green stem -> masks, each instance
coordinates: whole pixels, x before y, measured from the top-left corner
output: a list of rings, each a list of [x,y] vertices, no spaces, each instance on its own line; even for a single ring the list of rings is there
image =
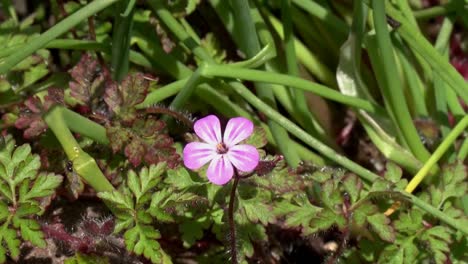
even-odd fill
[[[457,157],[458,160],[465,160],[468,154],[468,138],[465,138],[459,150]]]
[[[273,46],[274,44],[272,37],[268,31],[262,29],[263,21],[258,13],[253,13],[257,10],[252,11],[253,15],[252,16],[248,0],[232,0],[231,4],[233,8],[233,13],[237,31],[237,35],[241,37],[239,43],[240,47],[246,54],[250,58],[254,57],[260,51],[261,47],[259,40],[259,36],[265,44],[267,43]],[[274,139],[277,142],[279,149],[283,154],[288,164],[293,167],[299,166],[300,161],[299,156],[295,150],[289,147],[290,138],[287,132],[278,124],[270,119],[267,121]],[[268,103],[272,108],[276,109],[276,101],[270,84],[255,82],[255,86],[258,96]],[[255,25],[259,25],[258,35]],[[265,69],[265,66],[260,67]],[[239,86],[239,84],[234,85]]]
[[[348,25],[333,14],[328,10],[327,10],[318,4],[314,1],[298,0],[292,0],[292,2],[313,16],[316,17],[328,25],[334,30],[344,39],[345,39],[348,34],[349,29]]]
[[[451,3],[457,1],[450,1],[452,2],[441,5],[435,6],[421,10],[413,11],[414,15],[414,17],[418,20],[426,20],[434,18],[439,16],[443,16],[456,11],[457,7],[458,6]]]
[[[332,73],[324,63],[320,61],[318,57],[316,56],[301,42],[298,39],[294,38],[294,48],[296,52],[296,56],[305,67],[309,70],[311,74],[323,83],[331,87],[337,87],[336,81]],[[273,16],[269,14],[268,18],[276,32],[283,38],[283,27],[280,21]]]
[[[384,113],[384,110],[379,106],[366,100],[344,95],[325,86],[299,78],[283,74],[276,73],[257,70],[246,69],[242,69],[230,66],[222,65],[205,65],[200,66],[202,68],[202,75],[207,77],[212,76],[231,78],[235,78],[252,81],[278,84],[293,87],[314,93],[325,98],[342,103],[346,105],[351,106],[373,113]]]
[[[127,74],[129,69],[129,58],[130,42],[132,30],[133,21],[134,7],[135,1],[125,0],[127,1],[121,1],[115,6],[114,21],[112,37],[112,51],[111,62],[112,78],[118,82],[122,81]]]
[[[91,139],[101,144],[107,145],[110,143],[107,137],[106,129],[102,126],[64,107],[58,106],[56,107],[60,110],[62,117],[63,115],[63,120],[68,128],[73,132],[78,133]]]
[[[61,21],[51,28],[29,42],[23,48],[16,51],[0,63],[0,74],[5,74],[13,67],[36,51],[46,46],[47,43],[67,32],[72,28],[88,17],[104,9],[119,0],[95,0]]]
[[[395,45],[396,50],[396,54],[401,64],[404,75],[406,79],[406,83],[411,97],[411,102],[413,103],[414,111],[417,117],[424,117],[428,116],[428,112],[425,100],[424,87],[422,82],[417,71],[410,61],[411,55],[404,45],[402,40],[396,35],[392,35]]]
[[[13,19],[14,24],[17,25],[18,25],[19,21],[18,22],[18,17],[14,6],[11,0],[2,0],[2,6],[4,10],[7,10],[7,12],[11,19]]]
[[[293,87],[287,87],[291,96],[283,96],[279,100],[288,101],[295,101],[292,105],[293,115],[305,129],[308,132],[313,136],[325,142],[330,146],[333,146],[336,150],[338,148],[334,141],[328,135],[317,121],[314,115],[309,109],[307,102],[306,95],[304,91],[293,89]],[[282,6],[283,36],[283,40],[285,48],[285,52],[287,68],[286,72],[291,76],[299,77],[299,69],[295,46],[296,44],[296,40],[293,33],[293,24],[291,14],[291,0],[284,0]],[[292,100],[284,100],[289,98],[292,97]],[[280,91],[280,88],[275,90]]]
[[[65,123],[63,114],[61,108],[57,107],[53,107],[49,112],[45,114],[44,119],[49,127],[55,135],[62,146],[68,158],[73,164],[74,170],[92,187],[98,192],[115,190],[111,184],[103,174],[99,168],[95,160],[90,155],[83,151]]]
[[[192,75],[185,83],[181,90],[177,93],[177,95],[173,100],[170,105],[171,108],[178,109],[184,105],[196,89],[196,88],[201,81],[202,77],[200,75],[200,69],[197,69]]]
[[[184,45],[190,50],[199,58],[205,61],[214,62],[210,55],[189,35],[181,24],[175,19],[170,11],[166,9],[164,3],[160,0],[152,0],[147,2],[150,5],[157,15],[177,38]]]
[[[431,67],[433,71],[438,73],[445,82],[466,102],[468,102],[468,85],[464,79],[448,61],[439,53],[435,49],[420,32],[420,31],[413,27],[410,22],[405,19],[400,12],[388,4],[387,7],[387,12],[392,18],[400,23],[400,25],[396,30],[411,48],[427,61],[427,62]],[[372,1],[378,3],[384,1]]]
[[[395,61],[394,52],[390,36],[388,31],[385,10],[385,1],[375,0],[371,2],[374,12],[374,21],[376,34],[376,38],[379,49],[379,56],[384,72],[381,84],[381,89],[385,91],[384,96],[386,96],[389,104],[394,116],[397,126],[401,131],[409,147],[417,158],[423,161],[427,160],[430,155],[422,143],[410,115],[404,94],[398,79],[397,65]]]
[[[248,102],[260,111],[283,127],[292,134],[323,155],[333,161],[358,175],[369,182],[375,181],[379,176],[364,168],[345,157],[340,155],[335,151],[310,135],[288,119],[276,111],[257,97],[245,87],[234,85],[233,87],[237,93],[241,96]]]
[[[452,130],[444,140],[438,147],[432,155],[418,172],[411,180],[408,184],[405,190],[410,193],[414,190],[430,171],[431,169],[439,160],[452,145],[459,135],[465,131],[468,126],[468,116],[465,116]]]
[[[189,78],[185,79],[184,79],[173,82],[157,89],[149,93],[146,97],[144,101],[136,106],[137,109],[147,108],[148,107],[159,102],[176,94],[185,86],[189,79]]]
[[[466,235],[468,235],[468,226],[463,224],[462,221],[459,221],[453,218],[442,212],[436,208],[427,203],[415,196],[404,192],[398,192],[402,195],[409,201],[416,206],[427,212],[457,230],[460,231]]]
[[[136,27],[135,36],[139,48],[150,58],[147,63],[166,72],[177,79],[187,81],[193,71],[172,56],[164,52],[153,35],[145,35],[139,32],[138,26]],[[200,84],[194,93],[202,100],[213,107],[217,111],[223,115],[229,117],[242,116],[252,120],[256,120],[252,115],[237,104],[232,102],[228,97],[223,95],[217,91],[221,89],[232,90],[230,86],[220,80],[216,80],[209,84]],[[297,149],[303,160],[310,160],[319,165],[325,163],[324,159],[295,141],[291,140],[291,144],[290,148]],[[264,128],[267,133],[267,140],[274,146],[278,146],[271,134],[269,127],[265,124],[260,122],[255,122]],[[185,82],[182,82],[179,87],[182,88]]]
[[[434,79],[433,83],[434,87],[435,112],[435,118],[439,123],[441,128],[442,136],[445,137],[449,134],[450,130],[450,126],[448,118],[449,114],[448,109],[447,91],[447,86],[438,73],[434,73]],[[436,40],[434,47],[440,54],[444,56],[447,61],[449,56],[449,47],[450,37],[452,33],[454,24],[454,19],[450,16],[444,18],[443,22]]]

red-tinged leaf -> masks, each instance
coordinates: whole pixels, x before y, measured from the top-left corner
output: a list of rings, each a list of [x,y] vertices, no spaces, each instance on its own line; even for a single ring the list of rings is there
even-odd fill
[[[125,148],[125,154],[133,166],[137,167],[141,163],[143,156],[145,152],[146,151],[144,142],[138,139],[134,139],[130,141],[130,142]]]
[[[169,168],[174,168],[180,163],[180,157],[173,146],[173,139],[164,131],[165,125],[163,121],[150,118],[145,120],[137,119],[131,127],[126,127],[117,125],[113,126],[107,126],[107,134],[110,140],[112,149],[115,153],[123,150],[125,155],[134,166],[139,166],[143,160],[148,165],[155,164],[161,162],[166,162]]]
[[[50,88],[52,89],[48,89],[48,93],[45,97],[44,95],[44,108],[47,110],[51,108],[52,106],[57,104],[64,105],[64,90],[55,88]]]
[[[136,111],[135,106],[140,103],[145,99],[149,86],[148,80],[144,78],[144,74],[138,73],[136,74],[130,75],[125,78],[120,85],[112,84],[107,85],[104,97],[105,102],[109,106],[110,110],[116,114],[122,121],[124,123],[131,124],[136,117]]]
[[[130,139],[131,137],[131,133],[128,129],[120,127],[121,126],[108,126],[106,127],[107,133],[107,135],[111,143],[111,147],[113,152],[115,153],[121,150]]]
[[[42,115],[54,105],[63,104],[64,98],[63,90],[57,89],[49,89],[48,94],[44,98],[44,103],[36,96],[31,97],[24,101],[23,105],[20,108],[20,114],[18,118],[15,122],[15,127],[19,129],[24,129],[24,133],[23,136],[28,139],[38,136],[43,133],[47,130],[47,125],[43,119],[42,120]]]
[[[88,105],[98,89],[104,82],[109,77],[108,70],[102,69],[97,60],[93,58],[88,54],[84,54],[78,64],[69,72],[73,80],[69,84],[71,92],[70,95],[75,99],[82,105]]]

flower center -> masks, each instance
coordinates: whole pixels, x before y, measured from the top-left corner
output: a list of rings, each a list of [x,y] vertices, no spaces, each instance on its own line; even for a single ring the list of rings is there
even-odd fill
[[[216,150],[218,154],[224,154],[228,152],[228,150],[227,146],[223,143],[222,142],[218,144],[217,143]]]

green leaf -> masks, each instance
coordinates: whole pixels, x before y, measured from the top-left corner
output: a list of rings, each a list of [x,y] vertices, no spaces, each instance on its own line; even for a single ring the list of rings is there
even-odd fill
[[[14,218],[14,223],[15,227],[19,227],[21,232],[21,235],[24,240],[30,241],[33,245],[43,248],[46,246],[46,242],[45,242],[43,233],[41,231],[40,225],[35,220],[29,219],[24,219]]]
[[[321,193],[321,201],[325,207],[329,208],[331,210],[335,210],[335,208],[343,203],[343,197],[339,189],[339,187],[337,181],[333,179],[331,179],[326,181],[322,184]]]
[[[263,189],[257,188],[253,188],[246,186],[241,185],[239,188],[239,207],[241,210],[249,220],[251,222],[255,223],[260,222],[265,226],[269,223],[273,223],[275,219],[273,211],[270,205],[271,203],[271,195]]]
[[[443,174],[441,178],[442,180],[440,184],[440,188],[443,192],[442,201],[440,202],[444,202],[448,199],[452,197],[461,197],[467,193],[468,193],[468,182],[466,181],[467,177],[467,167],[460,160],[444,169]]]
[[[395,164],[390,162],[389,161],[386,165],[386,170],[384,176],[385,179],[389,181],[394,183],[398,182],[401,178],[402,174],[402,169]]]
[[[125,241],[126,246],[128,250],[133,252],[138,255],[143,255],[154,263],[162,263],[163,251],[160,246],[156,239],[160,238],[159,232],[151,226],[145,225],[139,225],[137,224],[134,228],[127,230],[124,235]]]
[[[37,214],[42,211],[41,210],[41,209],[37,204],[31,203],[22,203],[17,209],[15,214],[14,216],[15,218],[19,218],[31,215]]]
[[[395,233],[394,229],[390,224],[390,219],[383,214],[379,213],[367,217],[367,220],[370,225],[377,234],[378,234],[381,239],[385,241],[392,242],[395,240]]]
[[[189,172],[183,167],[179,167],[179,168],[167,171],[167,177],[165,180],[166,183],[170,184],[176,188],[181,190],[190,187],[200,185],[204,185],[204,183],[194,181],[191,176]]]
[[[37,171],[40,167],[40,161],[38,155],[31,155],[30,149],[29,145],[23,145],[17,148],[13,154],[12,161],[11,159],[12,164],[10,166],[15,166],[15,175],[12,174],[11,176],[14,180],[15,185],[21,182],[26,179],[32,179],[36,175]]]
[[[446,255],[450,250],[449,243],[451,243],[451,238],[450,231],[447,227],[441,226],[436,226],[427,230],[421,235],[420,239],[427,242],[429,249],[436,263],[445,263],[447,259]]]
[[[284,200],[280,202],[275,205],[274,210],[275,214],[280,216],[284,215],[286,220],[285,224],[289,227],[302,227],[304,230],[310,228],[311,222],[322,209],[314,206],[307,201],[298,205],[291,204],[290,202]]]
[[[409,263],[418,263],[417,258],[419,254],[419,251],[413,241],[415,237],[411,236],[406,238],[400,243],[394,244],[387,246],[383,252],[382,252],[378,263],[402,264]]]
[[[399,214],[399,219],[394,222],[394,226],[397,231],[401,233],[410,234],[410,235],[415,233],[419,230],[423,228],[423,212],[417,209],[413,209],[406,212],[408,213],[403,212]]]
[[[346,220],[343,215],[337,213],[329,209],[325,209],[321,211],[311,220],[310,227],[305,231],[304,235],[309,235],[315,233],[319,231],[326,230],[330,228],[334,225],[337,225],[339,229],[340,228],[344,228],[346,225]]]
[[[205,229],[209,226],[210,223],[206,217],[201,217],[203,218],[194,219],[191,221],[183,221],[179,226],[179,230],[182,234],[182,238],[184,245],[184,247],[190,247],[194,245],[196,241],[202,238],[204,234],[203,231]]]
[[[143,168],[140,172],[139,177],[141,185],[141,191],[144,195],[145,194],[151,189],[155,187],[162,179],[161,174],[165,171],[166,165],[165,163],[159,163],[156,165],[152,165],[148,168],[150,169]]]
[[[7,204],[6,204],[2,201],[0,199],[0,221],[2,221],[6,219],[7,219],[10,214],[10,212],[9,212]]]
[[[110,263],[109,259],[106,257],[91,255],[87,255],[79,253],[76,254],[76,255],[72,257],[65,260],[63,264],[105,264]]]
[[[4,223],[0,232],[0,235],[6,244],[12,258],[16,260],[19,256],[20,252],[20,246],[21,242],[17,237],[16,231],[12,229],[7,228]]]
[[[25,201],[30,200],[36,198],[40,198],[44,197],[49,196],[55,193],[55,189],[62,183],[63,177],[56,175],[52,173],[48,174],[40,173],[30,190],[22,197],[20,195],[20,201]]]
[[[137,201],[137,203],[142,194],[140,183],[137,175],[133,170],[130,170],[127,175],[127,179],[126,183],[129,189],[131,190]]]
[[[365,224],[367,220],[367,216],[372,215],[378,212],[378,207],[369,202],[364,202],[358,207],[354,209],[353,214],[353,218],[354,222],[357,226],[358,227],[364,227]]]
[[[360,193],[363,187],[362,181],[354,174],[350,174],[346,176],[345,177],[342,182],[344,188],[349,195],[351,199],[351,203],[354,204],[360,197]]]
[[[252,241],[260,242],[261,241],[266,241],[267,237],[265,229],[262,225],[256,224],[247,224],[243,225],[238,225],[237,230],[238,238],[238,242],[240,245],[240,249],[245,256],[249,257],[253,256],[254,250],[253,246]]]
[[[125,195],[118,191],[113,191],[109,192],[100,192],[96,195],[100,198],[108,202],[113,205],[113,207],[120,209],[127,210],[132,210],[134,209],[134,205],[130,197],[125,196]]]
[[[259,126],[255,126],[254,130],[251,136],[245,140],[244,141],[242,144],[248,144],[253,146],[259,149],[265,147],[268,142],[266,135],[266,132],[264,128]]]

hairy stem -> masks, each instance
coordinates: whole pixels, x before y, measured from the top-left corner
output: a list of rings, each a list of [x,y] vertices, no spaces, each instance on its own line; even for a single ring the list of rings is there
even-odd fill
[[[233,264],[237,264],[238,262],[237,256],[236,235],[236,231],[234,217],[234,211],[235,195],[236,191],[240,178],[236,169],[234,171],[234,181],[231,190],[229,203],[228,214],[228,218],[230,237],[230,245],[231,261]]]

